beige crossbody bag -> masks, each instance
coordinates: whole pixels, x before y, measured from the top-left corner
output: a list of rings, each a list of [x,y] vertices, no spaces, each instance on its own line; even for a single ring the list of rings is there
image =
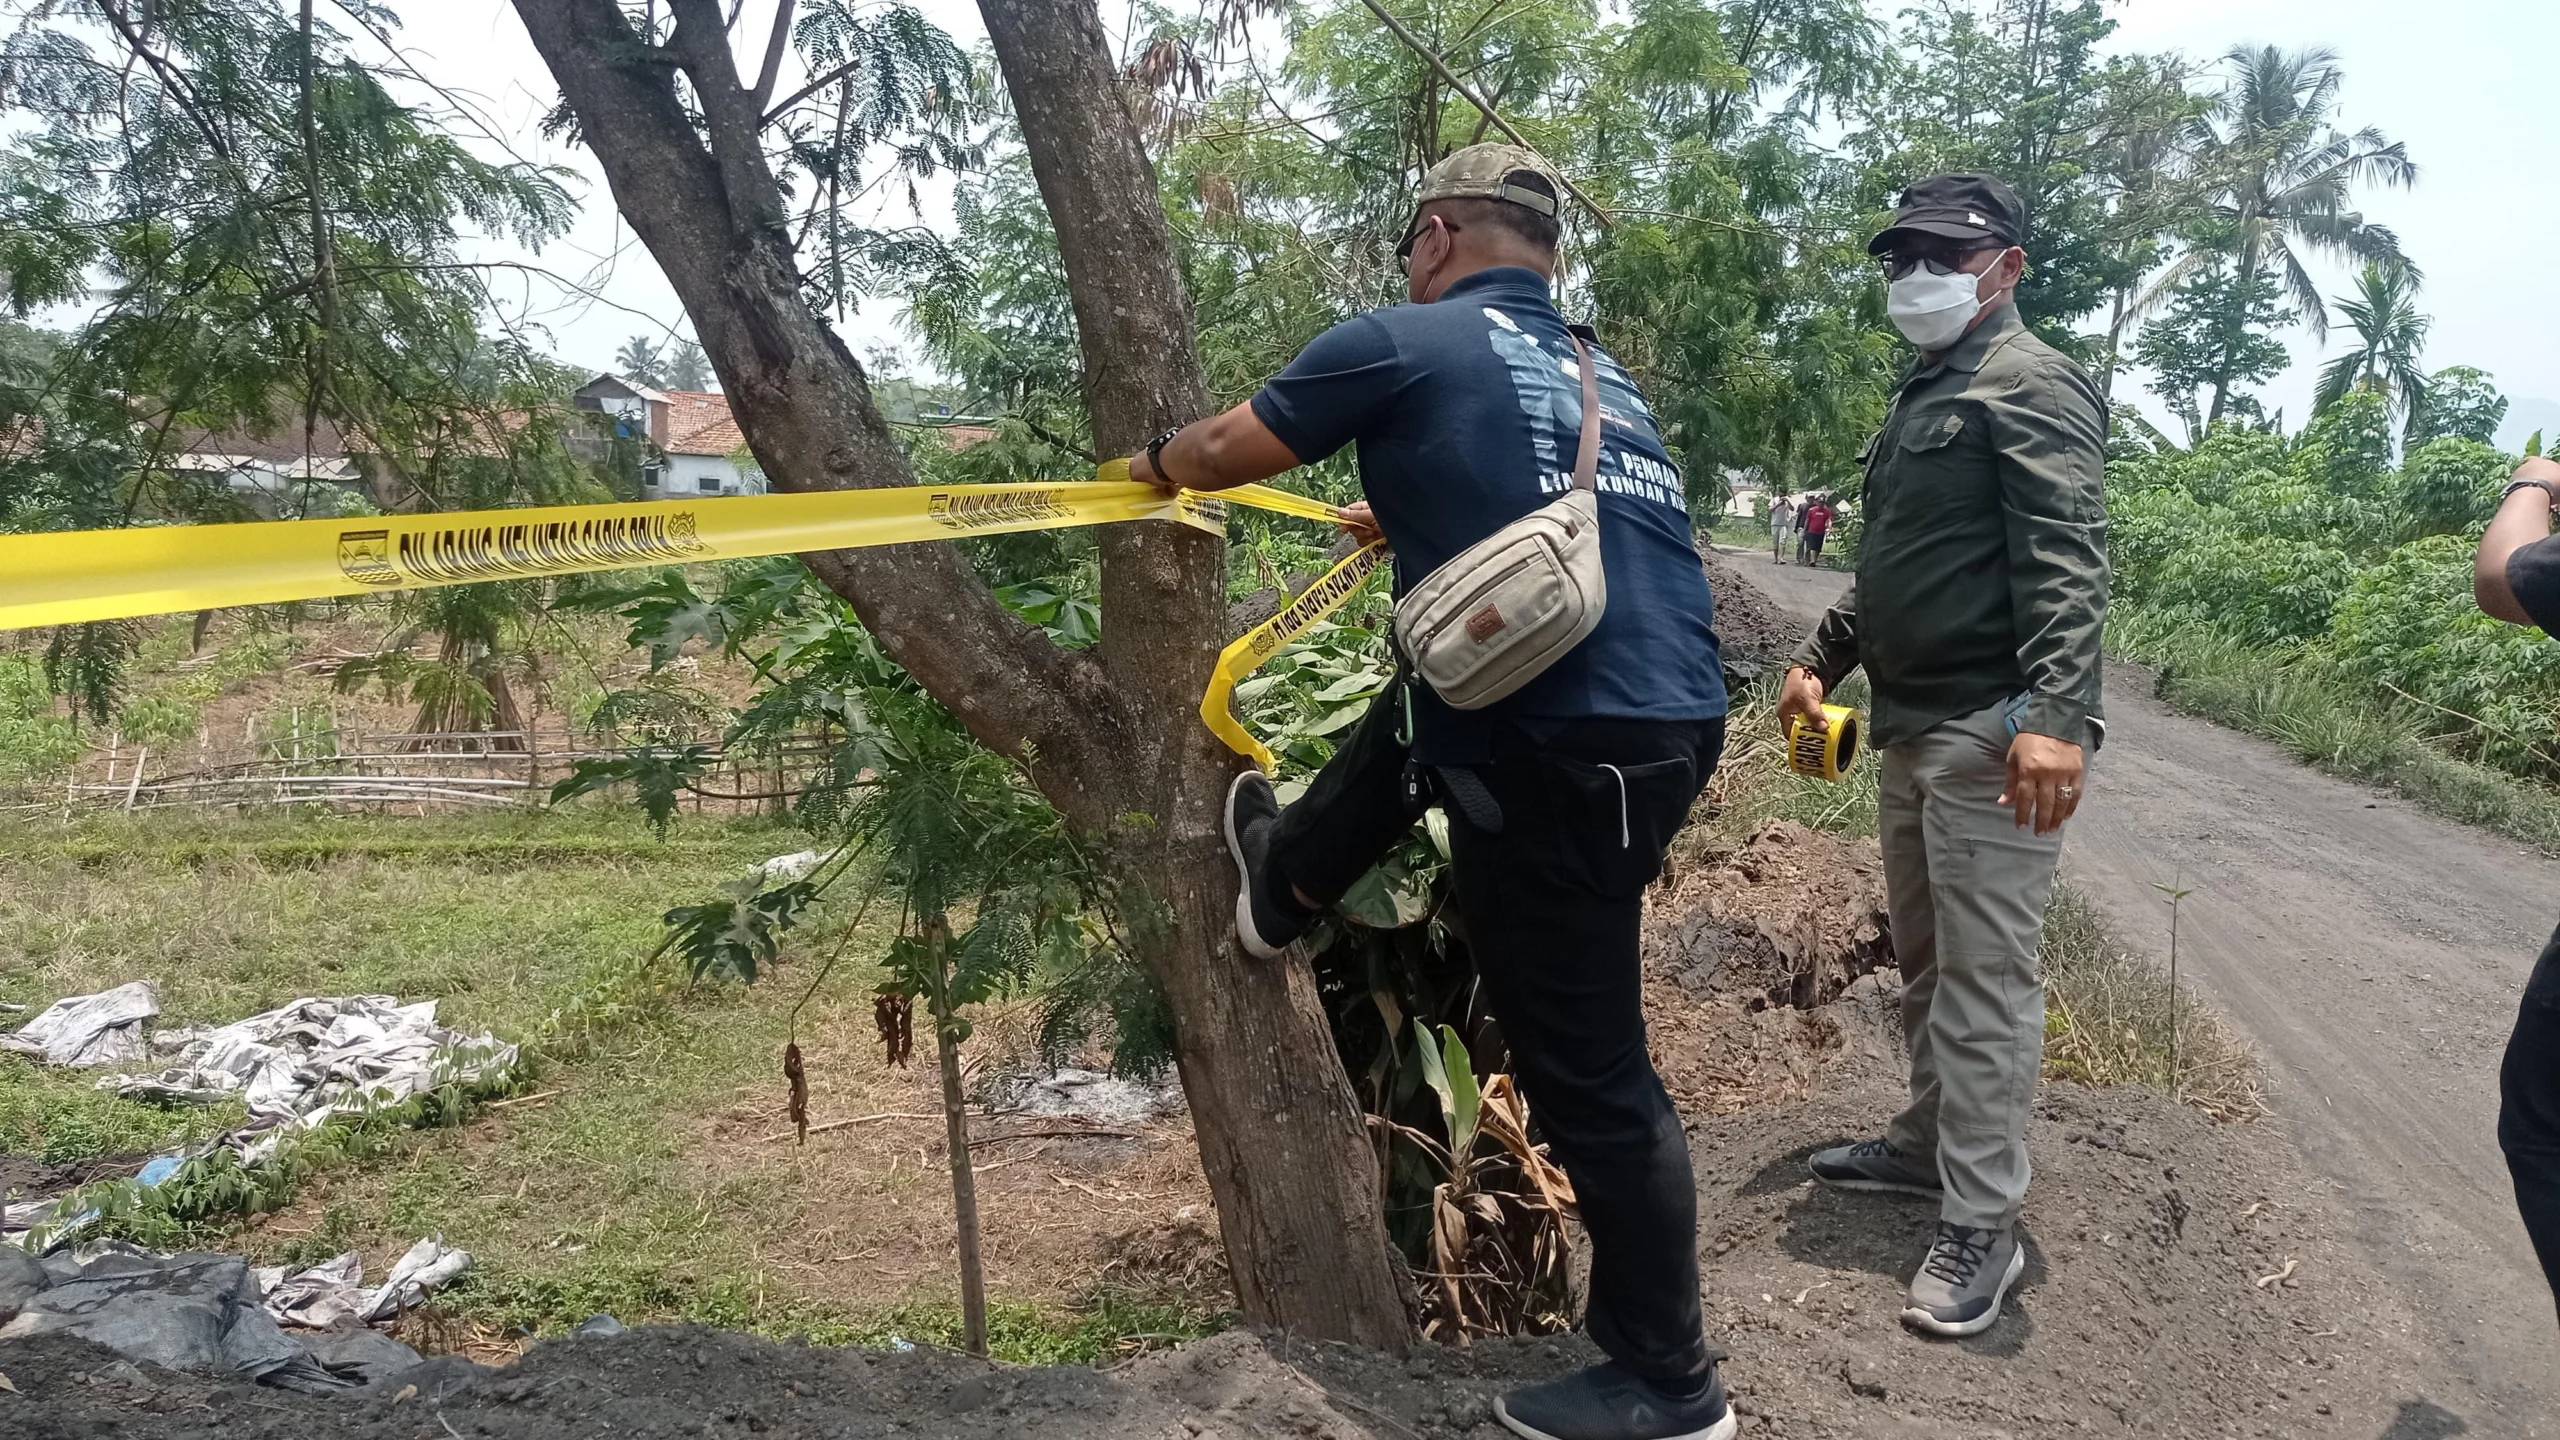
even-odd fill
[[[1602,426],[1594,354],[1579,335],[1571,335],[1581,376],[1582,422],[1571,490],[1561,498],[1504,527],[1436,568],[1396,604],[1394,633],[1408,663],[1450,706],[1467,711],[1492,705],[1528,683],[1590,634],[1603,617],[1607,597],[1600,538],[1596,470]]]

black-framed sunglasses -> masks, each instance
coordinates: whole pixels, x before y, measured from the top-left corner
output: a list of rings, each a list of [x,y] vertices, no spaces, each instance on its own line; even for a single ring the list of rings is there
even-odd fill
[[[1954,273],[1962,268],[1963,262],[1975,254],[2008,248],[2004,242],[1995,240],[1972,244],[1924,245],[1901,249],[1877,258],[1888,280],[1897,280],[1907,277],[1925,263],[1939,274]]]
[[[1429,219],[1418,219],[1402,238],[1395,252],[1400,270],[1409,276],[1412,252],[1428,227]],[[1462,227],[1441,217],[1430,217],[1438,219],[1443,229],[1450,234],[1458,232]]]

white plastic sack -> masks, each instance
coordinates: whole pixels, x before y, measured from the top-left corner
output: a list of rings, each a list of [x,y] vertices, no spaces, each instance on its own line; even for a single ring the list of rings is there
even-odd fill
[[[315,1127],[337,1110],[393,1105],[448,1083],[472,1084],[513,1068],[518,1050],[485,1034],[469,1036],[435,1024],[436,1001],[403,1005],[393,996],[310,997],[227,1025],[160,1032],[151,1042],[175,1063],[153,1075],[120,1074],[103,1078],[99,1084],[129,1098],[206,1099],[241,1092],[249,1117],[234,1141],[280,1127]]]
[[[376,1323],[392,1319],[471,1267],[474,1258],[467,1252],[430,1237],[417,1242],[397,1261],[383,1285],[364,1288],[361,1254],[351,1251],[298,1272],[284,1267],[262,1267],[253,1274],[266,1312],[281,1324],[310,1329],[327,1329],[346,1321]]]
[[[155,988],[147,981],[135,981],[98,994],[61,999],[13,1034],[0,1036],[0,1048],[39,1056],[48,1064],[62,1066],[93,1066],[128,1063],[144,1058],[148,1052],[142,1028],[143,1022],[161,1013]]]

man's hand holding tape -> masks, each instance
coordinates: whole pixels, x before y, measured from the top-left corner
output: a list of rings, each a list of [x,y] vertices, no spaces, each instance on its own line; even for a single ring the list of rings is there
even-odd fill
[[[1152,484],[1169,495],[1182,490],[1212,492],[1268,479],[1300,464],[1296,456],[1255,414],[1249,401],[1207,420],[1169,430],[1128,459],[1131,479]],[[1342,530],[1364,545],[1383,539],[1368,501],[1362,500],[1337,509]]]

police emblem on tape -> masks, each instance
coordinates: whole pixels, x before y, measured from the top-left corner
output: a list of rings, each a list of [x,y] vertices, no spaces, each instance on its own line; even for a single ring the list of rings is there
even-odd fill
[[[569,573],[642,564],[677,563],[711,551],[697,536],[696,518],[692,512],[630,514],[514,524],[451,525],[393,533],[387,529],[340,532],[338,554],[340,569],[350,579],[365,585],[391,587],[411,584],[457,583]]]

